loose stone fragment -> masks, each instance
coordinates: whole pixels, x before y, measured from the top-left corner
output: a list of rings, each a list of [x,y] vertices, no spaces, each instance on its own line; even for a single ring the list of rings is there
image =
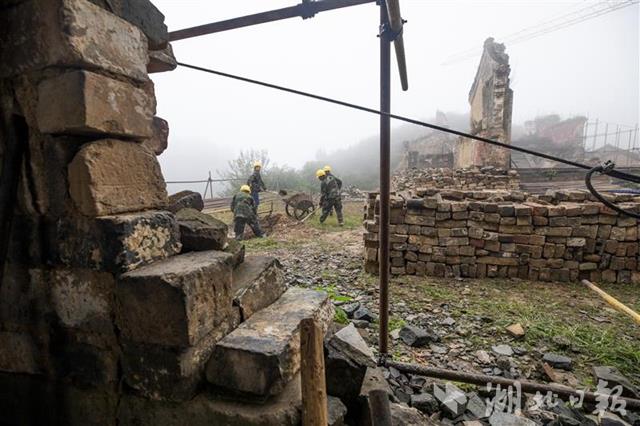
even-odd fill
[[[228,227],[225,223],[211,216],[194,209],[186,208],[176,212],[176,219],[180,228],[180,238],[183,248],[183,252],[193,251],[222,250],[225,246],[227,241]]]
[[[507,327],[506,330],[513,336],[517,338],[523,337],[525,335],[525,331],[521,324],[520,323],[516,323]]]
[[[497,354],[499,355],[506,356],[512,356],[514,352],[512,348],[508,345],[504,344],[499,344],[501,345],[496,345],[492,346],[492,351]]]
[[[551,366],[555,368],[566,370],[572,370],[572,362],[571,358],[561,355],[553,353],[545,353],[543,356],[543,361],[547,363]]]
[[[175,213],[182,209],[188,208],[195,209],[201,212],[204,208],[204,202],[201,194],[193,191],[186,190],[174,194],[169,196],[167,210]]]
[[[436,342],[440,340],[439,336],[432,332],[425,329],[414,326],[407,325],[403,327],[400,331],[400,339],[406,344],[410,346],[417,347],[427,346],[426,345],[432,342]]]
[[[282,267],[276,258],[268,256],[251,256],[246,258],[244,262],[233,271],[233,283],[232,287],[233,295],[233,304],[239,307],[242,321],[246,321],[255,313],[275,302],[285,291],[286,287],[283,276]]]

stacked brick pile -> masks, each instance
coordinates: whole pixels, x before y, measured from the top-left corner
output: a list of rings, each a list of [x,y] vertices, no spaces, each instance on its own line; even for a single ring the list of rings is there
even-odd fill
[[[512,277],[540,281],[573,281],[584,278],[596,281],[640,283],[640,269],[639,254],[640,226],[636,219],[619,215],[602,204],[589,200],[589,194],[581,191],[567,192],[552,192],[540,197],[526,197],[520,192],[481,191],[463,192],[463,199],[459,199],[460,191],[444,191],[434,196],[416,199],[393,198],[391,206],[391,273],[397,275],[426,275],[444,277]],[[371,194],[366,207],[364,236],[366,270],[372,273],[378,272],[378,201],[375,194]],[[623,208],[636,212],[640,211],[640,200],[621,195],[617,200]],[[442,195],[455,194],[456,200],[448,199]]]
[[[463,189],[467,190],[500,189],[518,189],[520,184],[519,176],[515,170],[507,170],[491,167],[485,167],[481,168],[473,167],[475,168],[457,169],[442,168],[422,169],[408,169],[393,176],[392,181],[392,187],[397,191],[420,191],[425,189],[436,188]],[[415,195],[423,195],[419,193]]]
[[[0,283],[0,411],[2,424],[127,425],[298,424],[300,419],[299,354],[299,326],[302,319],[315,317],[325,328],[332,317],[332,306],[326,294],[304,289],[286,289],[278,262],[274,258],[244,257],[243,247],[227,240],[227,226],[191,208],[199,205],[181,193],[170,207],[157,155],[167,146],[168,124],[156,116],[156,98],[148,73],[175,68],[163,15],[148,0],[11,0],[0,3],[0,173],[5,184],[13,162],[23,165],[16,191],[12,191],[14,212],[9,235],[0,235],[0,242],[10,244]],[[25,155],[13,160],[18,147],[24,147]]]

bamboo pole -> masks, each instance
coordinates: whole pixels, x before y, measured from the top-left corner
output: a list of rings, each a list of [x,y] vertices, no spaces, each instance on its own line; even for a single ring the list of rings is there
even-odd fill
[[[302,422],[303,426],[325,426],[328,424],[327,399],[325,377],[324,355],[323,344],[323,331],[319,324],[312,318],[302,319],[300,327],[301,365],[302,409]]]
[[[640,324],[640,315],[625,305],[620,302],[616,299],[586,279],[582,280],[582,284],[589,288],[598,294],[603,299],[617,310],[629,316],[638,324]]]

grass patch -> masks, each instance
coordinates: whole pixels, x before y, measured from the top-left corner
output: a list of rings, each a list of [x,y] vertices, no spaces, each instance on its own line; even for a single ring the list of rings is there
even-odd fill
[[[392,315],[389,319],[389,331],[394,331],[392,330],[403,328],[406,324],[406,322],[402,319]]]
[[[348,324],[349,322],[348,316],[344,310],[338,307],[336,307],[334,317],[334,321],[337,323],[344,325]]]
[[[345,303],[353,300],[351,297],[344,295],[339,294],[336,289],[335,285],[331,285],[324,287],[318,287],[314,288],[315,290],[327,293],[332,301]]]
[[[279,242],[275,240],[271,237],[265,237],[263,238],[254,238],[247,240],[243,240],[242,242],[245,246],[247,250],[261,250],[274,249],[279,247]]]
[[[343,212],[344,220],[344,226],[340,227],[338,224],[336,215],[327,217],[324,223],[320,223],[320,218],[321,212],[317,211],[314,216],[307,220],[306,222],[309,226],[322,231],[329,232],[334,232],[344,230],[355,229],[362,226],[362,214],[358,214],[345,211]]]

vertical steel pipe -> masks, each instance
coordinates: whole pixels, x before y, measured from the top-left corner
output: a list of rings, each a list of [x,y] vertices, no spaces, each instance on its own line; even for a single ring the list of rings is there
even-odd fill
[[[390,211],[390,116],[381,114],[380,119],[380,210],[379,253],[379,312],[380,316],[379,325],[379,351],[382,358],[386,358],[388,347],[389,277],[390,270],[389,263],[389,233]],[[380,111],[390,113],[390,40],[383,34],[388,21],[385,0],[380,0]]]

